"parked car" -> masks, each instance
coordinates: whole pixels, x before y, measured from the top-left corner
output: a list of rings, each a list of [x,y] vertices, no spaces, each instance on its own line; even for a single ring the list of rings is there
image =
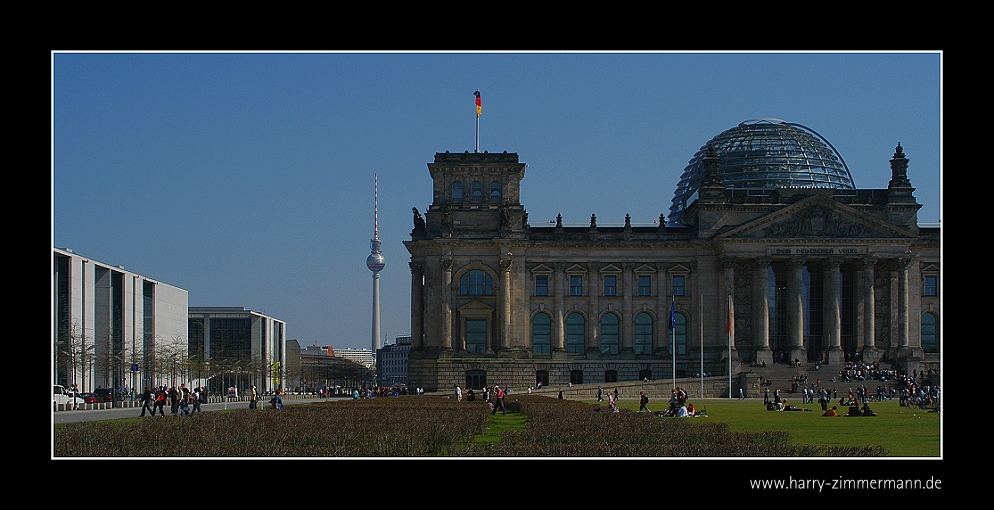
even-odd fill
[[[83,399],[79,397],[79,395],[74,392],[68,390],[64,387],[60,385],[54,385],[53,398],[53,404],[59,404],[71,406],[75,404],[77,406],[84,403]]]
[[[106,400],[94,393],[88,392],[84,393],[79,393],[78,396],[83,399],[84,402],[90,404],[102,403]]]
[[[103,400],[99,402],[113,402],[114,398],[113,391],[111,388],[98,388],[92,393]]]

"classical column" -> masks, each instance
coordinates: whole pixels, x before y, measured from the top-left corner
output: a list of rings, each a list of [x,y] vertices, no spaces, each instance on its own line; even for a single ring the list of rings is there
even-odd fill
[[[734,312],[735,290],[735,259],[731,257],[721,257],[720,262],[723,269],[725,294],[724,296],[716,296],[716,303],[726,302],[724,313],[720,312],[715,313],[715,317],[722,317],[726,320],[720,322],[725,325],[722,329],[725,334],[722,339],[725,341],[725,349],[731,349],[728,354],[729,358],[733,360],[737,358],[737,352],[735,330],[735,310]],[[701,310],[702,318],[705,311]]]
[[[874,256],[870,256],[862,258],[863,272],[863,284],[862,288],[863,310],[863,319],[862,344],[856,347],[863,355],[863,359],[878,359],[879,355],[876,347],[875,336],[875,281],[874,268],[878,258]]]
[[[411,261],[409,265],[412,276],[411,285],[411,334],[412,350],[422,350],[424,347],[424,331],[423,326],[424,322],[423,295],[424,269],[423,263]]]
[[[756,362],[765,362],[769,364],[773,362],[772,352],[769,343],[769,265],[771,260],[768,256],[756,259],[754,299],[755,306],[754,311],[754,341],[756,348]]]
[[[564,351],[564,297],[569,291],[568,287],[564,282],[564,277],[565,263],[554,263],[555,279],[555,297],[553,315],[552,347],[551,349],[553,353]]]
[[[909,303],[908,272],[911,261],[910,257],[902,257],[897,260],[898,274],[898,297],[897,301],[898,311],[898,320],[894,329],[897,340],[898,351],[907,351],[909,347]]]
[[[622,264],[622,274],[623,282],[621,282],[622,292],[622,303],[621,318],[619,322],[619,352],[626,353],[634,353],[634,329],[630,324],[633,320],[633,297],[637,290],[637,280],[633,272],[634,268],[634,263],[626,262]]]
[[[503,273],[503,317],[501,334],[497,338],[498,344],[495,350],[501,350],[509,347],[510,343],[511,317],[511,271],[512,265],[511,254],[509,251],[506,258],[502,258],[499,263]]]
[[[793,362],[793,359],[806,360],[806,353],[803,342],[804,336],[804,311],[803,302],[804,294],[803,273],[804,259],[791,259],[786,262],[788,273],[787,304],[787,338],[789,349],[788,354],[789,358],[788,362]]]
[[[844,358],[841,347],[841,266],[841,260],[837,258],[828,258],[827,263],[828,268],[827,272],[828,283],[825,287],[825,322],[824,327],[827,347],[825,351],[825,362],[830,365],[843,363]]]
[[[453,260],[449,257],[441,259],[440,263],[442,268],[443,275],[442,296],[443,300],[442,327],[442,334],[441,347],[444,349],[453,349],[452,316],[452,274]]]

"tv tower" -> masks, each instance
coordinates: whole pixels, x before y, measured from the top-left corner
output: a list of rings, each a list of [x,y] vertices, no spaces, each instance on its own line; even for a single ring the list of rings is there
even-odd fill
[[[373,303],[372,326],[372,349],[375,360],[376,353],[380,348],[380,317],[379,294],[379,273],[385,266],[385,259],[381,252],[381,243],[378,237],[378,176],[374,172],[374,237],[370,242],[371,250],[371,254],[367,257],[366,262],[367,268],[373,272]]]

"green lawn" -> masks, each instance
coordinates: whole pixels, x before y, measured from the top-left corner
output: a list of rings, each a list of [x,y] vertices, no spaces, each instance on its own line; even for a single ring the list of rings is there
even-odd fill
[[[931,412],[901,407],[898,401],[871,402],[870,407],[879,415],[875,417],[823,417],[820,404],[802,405],[793,404],[810,411],[776,412],[766,410],[761,400],[690,399],[698,410],[706,409],[709,416],[689,419],[726,422],[732,431],[760,432],[765,431],[789,431],[794,443],[830,446],[881,446],[887,449],[889,457],[940,457],[940,440],[941,412]],[[622,409],[638,410],[639,404],[635,401],[621,401],[619,405]],[[650,403],[649,408],[653,410],[663,410],[667,404],[663,402]],[[843,415],[847,409],[841,408]]]

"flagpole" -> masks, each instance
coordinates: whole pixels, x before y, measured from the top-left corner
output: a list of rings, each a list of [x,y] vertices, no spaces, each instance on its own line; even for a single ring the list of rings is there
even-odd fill
[[[674,390],[676,388],[675,384],[676,348],[674,340],[675,338],[675,295],[671,296],[671,307],[669,320],[670,338],[670,347],[672,355],[672,386]]]
[[[476,145],[475,152],[478,153],[479,151],[479,121],[482,109],[481,95],[478,88],[474,93],[475,97],[476,111]]]
[[[700,372],[701,398],[704,399],[704,383],[703,379],[704,375],[704,338],[703,315],[703,295],[700,295],[700,304],[699,313],[702,320],[699,321],[700,325],[700,340],[701,344]]]
[[[731,348],[731,339],[732,319],[731,314],[732,310],[731,305],[731,296],[729,293],[728,297],[727,314],[728,314],[727,323],[728,354],[728,398],[732,399],[732,376],[731,369],[732,371]]]

